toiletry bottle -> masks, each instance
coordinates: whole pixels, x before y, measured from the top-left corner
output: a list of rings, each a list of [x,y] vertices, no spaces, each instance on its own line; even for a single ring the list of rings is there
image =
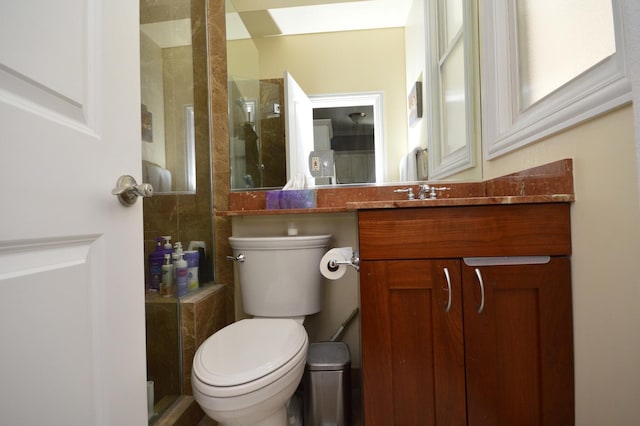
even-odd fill
[[[174,266],[172,263],[170,254],[166,253],[164,256],[164,262],[162,266],[162,280],[160,286],[160,294],[164,296],[172,296],[174,292]]]
[[[199,276],[198,272],[199,260],[199,251],[195,250],[186,250],[183,255],[184,258],[187,263],[188,273],[188,291],[190,292],[199,288]]]
[[[173,252],[173,247],[171,243],[172,236],[164,236],[162,237],[164,240],[164,248],[165,254],[172,254]]]
[[[161,278],[162,272],[162,266],[164,259],[164,249],[162,243],[162,239],[156,239],[157,243],[156,246],[155,251],[151,253],[148,257],[149,273],[149,291],[159,291],[160,287]]]
[[[186,295],[188,291],[188,271],[187,262],[184,260],[182,252],[181,254],[180,252],[178,260],[174,264],[176,274],[176,278],[175,282],[176,286],[176,293],[177,297],[180,297]]]
[[[174,265],[174,284],[175,282],[176,276],[176,272],[175,265],[179,258],[183,253],[182,245],[181,242],[176,242],[174,246],[173,252],[171,254],[172,261]]]
[[[172,255],[172,259],[174,263],[176,262],[181,254],[183,254],[183,250],[181,242],[176,242],[174,246]]]

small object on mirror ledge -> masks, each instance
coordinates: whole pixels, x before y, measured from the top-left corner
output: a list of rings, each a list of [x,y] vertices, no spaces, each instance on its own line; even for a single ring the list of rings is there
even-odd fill
[[[303,189],[301,190],[279,190],[267,191],[266,196],[266,209],[299,209],[316,208],[316,197],[315,190],[311,189]]]

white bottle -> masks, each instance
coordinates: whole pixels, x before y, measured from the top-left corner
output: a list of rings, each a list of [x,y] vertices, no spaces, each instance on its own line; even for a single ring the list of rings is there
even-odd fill
[[[188,292],[188,271],[187,262],[184,260],[182,252],[181,254],[180,252],[178,260],[174,264],[176,275],[176,281],[175,279],[176,287],[176,296],[179,297],[186,295]]]
[[[171,243],[172,236],[163,236],[164,242],[165,240],[164,247],[165,253],[172,253],[173,251],[173,247]]]
[[[176,276],[177,272],[175,266],[176,263],[180,257],[183,253],[183,250],[181,242],[176,242],[174,246],[173,252],[171,254],[172,261],[174,265],[174,272],[173,270],[174,276],[174,284],[176,281]]]
[[[174,263],[176,262],[181,254],[183,254],[183,248],[181,242],[176,242],[173,249],[172,258]]]
[[[174,265],[172,264],[171,255],[167,253],[164,256],[164,262],[162,266],[162,271],[160,289],[160,294],[164,296],[172,296],[174,293]]]

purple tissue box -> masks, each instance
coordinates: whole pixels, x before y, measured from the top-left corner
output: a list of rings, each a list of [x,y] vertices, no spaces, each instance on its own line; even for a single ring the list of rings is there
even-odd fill
[[[266,209],[283,209],[312,208],[316,207],[315,190],[309,189],[304,190],[283,190],[267,191],[266,196]]]

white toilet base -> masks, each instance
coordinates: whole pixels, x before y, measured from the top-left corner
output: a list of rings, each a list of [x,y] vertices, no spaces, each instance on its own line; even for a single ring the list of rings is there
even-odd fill
[[[305,348],[298,356],[296,362],[288,373],[265,387],[241,396],[225,398],[214,398],[202,393],[200,389],[202,385],[195,376],[192,377],[193,393],[196,400],[206,414],[223,426],[283,426],[288,424],[287,407],[301,380],[306,362],[306,343]]]
[[[287,408],[288,407],[284,406],[267,418],[263,419],[257,423],[248,424],[244,424],[236,422],[227,422],[229,423],[222,422],[218,422],[218,426],[282,426],[287,425]]]

